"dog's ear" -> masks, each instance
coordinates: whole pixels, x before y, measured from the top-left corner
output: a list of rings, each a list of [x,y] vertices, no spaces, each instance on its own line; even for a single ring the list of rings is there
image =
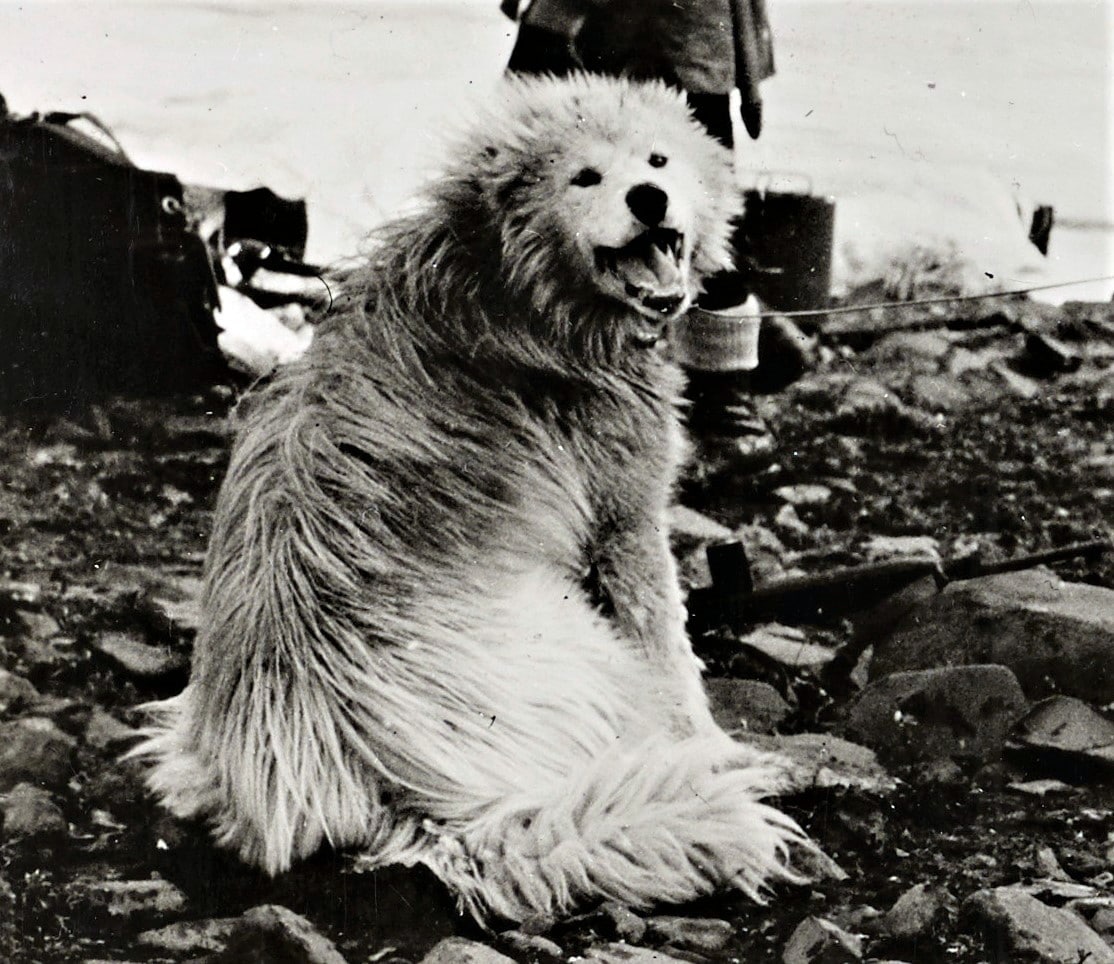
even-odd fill
[[[534,163],[522,153],[511,147],[488,144],[479,151],[475,167],[476,174],[475,185],[477,192],[490,209],[503,213],[514,210],[519,196],[538,184],[541,178],[534,168]]]

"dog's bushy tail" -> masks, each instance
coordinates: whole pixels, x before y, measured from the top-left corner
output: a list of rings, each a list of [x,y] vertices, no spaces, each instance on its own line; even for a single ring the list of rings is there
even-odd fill
[[[594,900],[613,900],[637,908],[659,903],[679,903],[726,888],[737,888],[761,903],[773,882],[803,882],[789,864],[791,849],[812,847],[793,820],[758,800],[782,782],[776,759],[736,744],[719,734],[677,741],[662,735],[609,752],[550,792],[525,791],[484,811],[458,834],[443,827],[425,829],[436,837],[418,858],[457,891],[465,907],[481,921],[496,916],[518,921],[535,914],[559,915]]]

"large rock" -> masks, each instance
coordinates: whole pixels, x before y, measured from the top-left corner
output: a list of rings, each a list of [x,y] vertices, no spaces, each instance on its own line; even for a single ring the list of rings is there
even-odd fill
[[[452,937],[441,940],[422,960],[419,964],[513,964],[513,960],[485,944],[459,937]]]
[[[1102,704],[1114,700],[1114,675],[1108,671],[1114,663],[1114,590],[1078,583],[1064,582],[1050,572],[1038,569],[951,583],[943,592],[916,605],[885,637],[875,640],[870,676],[873,680],[898,671],[968,664],[1000,664],[1011,668],[1027,693],[1034,697],[1059,692]]]
[[[810,915],[802,920],[785,945],[782,955],[783,964],[854,964],[862,959],[862,938],[845,930],[828,920]]]
[[[873,748],[886,763],[905,764],[934,759],[956,758],[983,761],[999,757],[1011,727],[1027,710],[1027,700],[1014,674],[1003,666],[963,666],[895,673],[870,683],[852,705],[842,731],[844,736]]]
[[[1065,964],[1069,962],[1085,961],[1089,964],[1114,964],[1114,951],[1080,918],[1069,911],[1049,906],[1016,888],[1000,887],[976,892],[964,903],[964,911],[972,917],[981,930],[991,959],[1019,964]]]
[[[31,840],[39,842],[65,838],[68,831],[68,824],[61,810],[45,790],[22,782],[12,789],[0,804],[0,810],[3,814],[3,835],[6,840]]]
[[[235,926],[227,936],[225,948],[209,959],[214,964],[347,964],[333,942],[323,935],[304,917],[280,905],[262,905],[250,909],[237,919]]]
[[[27,782],[51,789],[62,789],[72,776],[72,762],[76,746],[75,740],[57,727],[51,720],[41,717],[29,717],[0,725],[0,792],[7,791],[19,783]]]
[[[878,929],[887,936],[901,940],[931,940],[934,936],[945,932],[957,912],[955,898],[941,885],[932,886],[922,883],[913,886],[903,893],[878,922]]]

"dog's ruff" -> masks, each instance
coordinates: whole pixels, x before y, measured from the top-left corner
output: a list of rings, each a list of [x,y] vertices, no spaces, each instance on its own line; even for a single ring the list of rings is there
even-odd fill
[[[181,695],[152,707],[153,722],[138,753],[151,761],[149,784],[175,815],[207,818],[219,842],[274,874],[326,843],[363,850],[362,864],[426,864],[477,918],[558,915],[586,902],[610,898],[636,907],[684,901],[727,885],[759,899],[769,881],[790,878],[785,851],[802,837],[794,822],[758,800],[779,785],[779,761],[735,743],[713,724],[684,627],[683,610],[666,536],[665,512],[683,446],[675,409],[681,375],[651,344],[665,322],[688,306],[704,276],[728,265],[729,220],[737,213],[729,156],[690,119],[681,96],[661,86],[581,78],[512,82],[458,150],[453,168],[429,189],[423,211],[386,227],[366,264],[347,277],[337,309],[306,354],[248,402],[217,507],[191,682]]]

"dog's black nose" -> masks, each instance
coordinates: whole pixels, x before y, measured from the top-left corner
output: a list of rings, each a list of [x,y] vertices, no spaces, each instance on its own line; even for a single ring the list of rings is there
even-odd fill
[[[668,204],[668,196],[661,188],[649,183],[641,183],[630,189],[626,196],[626,202],[630,210],[639,221],[649,227],[656,227],[664,220]]]

